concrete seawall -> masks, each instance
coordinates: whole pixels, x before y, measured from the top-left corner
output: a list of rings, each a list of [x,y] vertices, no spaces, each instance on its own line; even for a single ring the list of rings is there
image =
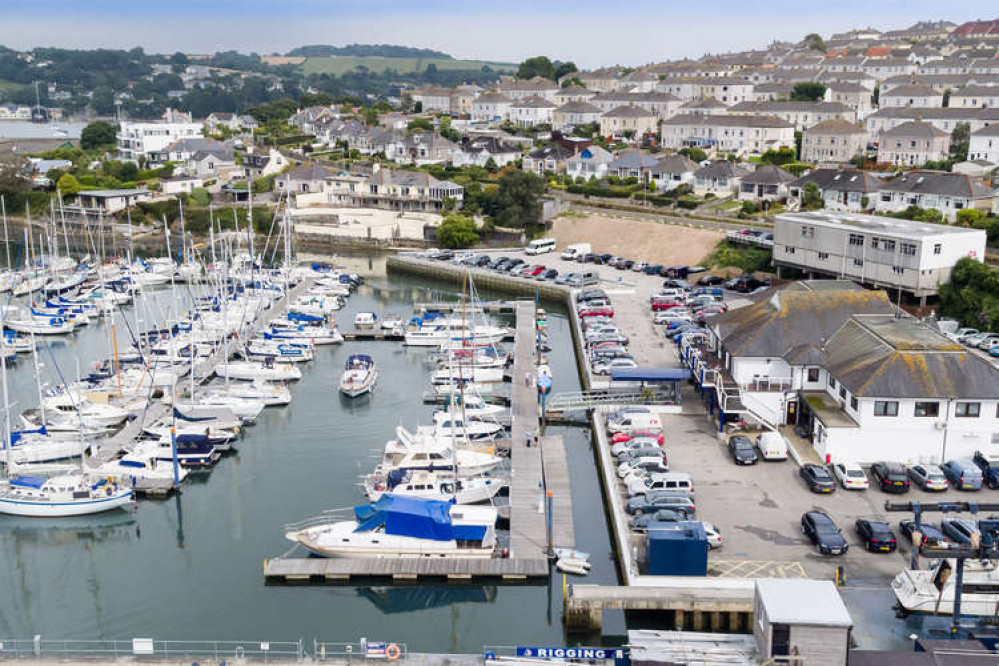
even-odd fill
[[[467,270],[478,287],[533,298],[536,293],[543,299],[554,300],[569,305],[570,287],[553,284],[549,282],[539,282],[498,273],[478,268],[472,268],[443,261],[432,261],[425,259],[401,254],[388,257],[386,261],[387,270],[415,275],[452,282],[460,284]]]

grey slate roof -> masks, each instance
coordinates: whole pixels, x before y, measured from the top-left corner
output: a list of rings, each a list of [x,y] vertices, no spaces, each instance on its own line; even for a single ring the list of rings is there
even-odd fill
[[[282,179],[290,181],[303,181],[314,182],[337,176],[336,172],[315,162],[305,162],[296,166],[283,175]]]
[[[894,180],[886,182],[881,189],[886,191],[912,193],[920,192],[940,195],[971,198],[994,197],[997,193],[981,181],[966,174],[919,170],[906,173]]]
[[[589,102],[580,101],[571,101],[555,109],[555,113],[581,113],[600,114],[602,110]]]
[[[795,180],[795,176],[778,166],[771,164],[760,165],[756,170],[742,178],[742,184],[773,185],[778,185],[787,183]]]
[[[629,150],[621,153],[618,157],[608,164],[608,169],[630,169],[651,168],[657,165],[657,160],[650,155],[637,150]]]
[[[846,192],[857,192],[866,193],[879,190],[883,187],[884,181],[868,172],[851,169],[820,168],[791,182],[790,187],[802,187],[809,182],[815,182],[821,190],[828,190]]]
[[[748,172],[742,167],[732,162],[725,160],[716,160],[696,170],[694,174],[695,178],[710,179],[723,179],[740,178],[746,176]]]
[[[511,105],[512,108],[556,108],[555,104],[540,96],[528,96],[515,101]]]
[[[777,116],[767,115],[737,115],[721,114],[713,115],[691,114],[676,115],[662,122],[664,126],[689,126],[693,125],[704,126],[718,126],[764,128],[793,128],[791,124]]]
[[[972,398],[994,399],[999,385],[999,371],[987,361],[913,318],[867,315],[850,318],[826,343],[826,368],[857,397],[965,399]]]
[[[840,135],[866,135],[866,131],[854,124],[840,118],[831,118],[820,122],[805,130],[805,134],[818,134],[827,135],[831,134]]]
[[[902,123],[891,129],[882,131],[881,138],[912,138],[929,139],[948,136],[948,133],[938,129],[933,125],[920,120],[915,120]]]
[[[697,170],[698,166],[697,164],[685,156],[677,154],[678,155],[668,155],[660,159],[653,169],[653,173],[691,173]]]
[[[621,105],[602,115],[606,118],[647,118],[654,117],[654,113],[638,106],[628,105]]]

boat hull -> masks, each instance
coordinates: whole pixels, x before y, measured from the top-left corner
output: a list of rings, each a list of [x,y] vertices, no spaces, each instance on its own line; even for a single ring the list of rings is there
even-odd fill
[[[0,514],[25,517],[51,518],[56,517],[66,517],[88,515],[129,507],[133,502],[131,491],[126,491],[104,498],[91,499],[72,502],[50,502],[18,499],[0,498]]]

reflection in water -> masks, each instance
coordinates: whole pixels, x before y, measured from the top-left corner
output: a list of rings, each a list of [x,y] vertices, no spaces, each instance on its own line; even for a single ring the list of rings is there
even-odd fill
[[[0,534],[5,535],[5,539],[17,545],[38,544],[49,546],[68,546],[91,542],[101,542],[115,540],[128,540],[133,532],[132,525],[136,528],[135,536],[139,536],[137,523],[134,511],[117,511],[108,513],[74,518],[48,519],[5,519]]]
[[[368,587],[356,588],[357,595],[370,601],[380,610],[387,614],[414,612],[433,608],[446,607],[456,604],[477,603],[493,603],[497,595],[497,586],[465,586],[461,587],[429,586],[427,587]]]

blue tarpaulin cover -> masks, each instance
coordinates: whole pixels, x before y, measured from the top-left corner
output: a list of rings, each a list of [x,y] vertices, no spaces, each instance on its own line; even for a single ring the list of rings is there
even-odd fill
[[[441,541],[460,540],[480,540],[485,536],[487,527],[482,525],[453,526],[449,513],[453,503],[449,502],[396,495],[386,492],[375,504],[355,506],[355,517],[359,524],[355,531],[368,531],[384,526],[384,532],[388,534]]]
[[[28,487],[38,489],[42,488],[42,487],[47,480],[45,477],[17,476],[10,480],[10,484],[13,486]]]
[[[651,382],[680,381],[690,378],[690,374],[689,370],[680,368],[637,368],[633,369],[623,368],[615,368],[611,370],[611,381]]]

